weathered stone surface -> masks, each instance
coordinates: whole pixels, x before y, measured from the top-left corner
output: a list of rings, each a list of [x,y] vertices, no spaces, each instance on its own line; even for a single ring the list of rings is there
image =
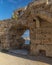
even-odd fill
[[[49,1],[49,3],[47,5],[45,1],[35,1],[37,2],[33,2],[28,5],[27,8],[24,9],[24,11],[19,9],[20,10],[18,10],[14,12],[17,12],[13,14],[15,15],[14,16],[17,14],[17,17],[11,18],[13,19],[5,20],[0,22],[0,47],[2,48],[9,49],[13,47],[13,46],[16,47],[15,45],[17,44],[18,46],[17,41],[19,44],[22,43],[18,41],[21,40],[21,37],[25,31],[25,30],[29,29],[30,31],[30,38],[31,42],[30,47],[30,54],[33,55],[39,55],[41,53],[47,55],[45,56],[49,56],[52,57],[52,2]],[[20,11],[20,15],[19,12],[19,11]],[[23,40],[23,42],[22,45],[24,42]],[[11,46],[9,45],[12,44]]]
[[[30,31],[30,37],[31,41],[30,48],[30,53],[33,55],[39,55],[41,50],[41,53],[45,53],[46,56],[51,56],[52,58],[52,50],[51,52],[52,46],[52,37],[51,39],[52,35],[52,14],[51,16],[52,12],[52,4],[50,1],[47,5],[45,1],[40,1],[38,2],[37,0],[36,2],[30,3],[22,16],[22,17],[19,18],[18,22],[22,24],[20,25],[26,26]]]
[[[10,49],[22,49],[22,47],[25,42],[25,41],[22,37],[18,39],[15,38],[10,44]]]
[[[7,19],[9,20],[0,21],[0,48],[3,49],[11,49],[18,48],[20,44],[20,40],[22,44],[24,43],[24,39],[22,38],[21,37],[21,36],[26,29],[26,28],[22,26],[20,27],[18,26],[16,21],[12,19]],[[19,40],[19,41],[18,42],[18,40]]]

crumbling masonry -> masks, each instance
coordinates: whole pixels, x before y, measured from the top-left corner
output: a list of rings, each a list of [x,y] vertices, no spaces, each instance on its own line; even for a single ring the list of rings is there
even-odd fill
[[[45,56],[49,56],[52,57],[52,4],[50,1],[49,4],[46,4],[46,2],[40,1],[39,2],[37,1],[35,2],[33,2],[29,4],[26,8],[20,9],[14,12],[14,14],[12,18],[7,20],[0,21],[0,49],[12,49],[17,48],[18,44],[20,44],[22,42],[23,45],[24,41],[21,37],[25,31],[25,30],[29,29],[30,31],[30,42],[31,40],[30,49],[30,54],[33,55],[37,55],[42,54],[40,53],[47,55]],[[19,40],[23,40],[21,42],[17,41]]]

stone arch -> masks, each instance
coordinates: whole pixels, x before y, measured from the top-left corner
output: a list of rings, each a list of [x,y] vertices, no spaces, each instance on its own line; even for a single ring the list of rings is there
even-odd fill
[[[10,42],[9,42],[9,45],[10,47],[8,48],[15,49],[15,48],[20,48],[22,44],[24,44],[25,43],[25,39],[24,39],[21,37],[25,31],[28,29],[27,27],[21,25],[15,25],[15,26],[12,25],[10,28],[8,32],[9,32],[8,35],[9,35],[9,38],[8,38]],[[20,46],[20,47],[19,46]]]

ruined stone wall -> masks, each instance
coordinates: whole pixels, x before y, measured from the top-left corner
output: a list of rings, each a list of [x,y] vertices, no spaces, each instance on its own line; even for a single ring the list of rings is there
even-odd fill
[[[0,34],[1,32],[0,37],[0,47],[6,49],[15,48],[19,39],[21,40],[21,37],[25,31],[25,30],[29,29],[30,31],[30,38],[31,42],[30,47],[30,54],[33,55],[39,55],[39,49],[41,53],[43,49],[43,51],[45,51],[47,56],[51,56],[52,58],[52,36],[51,38],[52,34],[52,4],[50,1],[47,5],[46,2],[40,1],[41,2],[37,1],[35,2],[30,3],[22,15],[21,17],[20,14],[18,19],[18,17],[10,19],[11,20],[5,20],[1,22],[0,23],[1,27],[0,25]],[[16,15],[15,12],[14,14]],[[21,43],[20,41],[19,43]],[[18,11],[17,12],[18,14]]]
[[[52,36],[51,38],[52,34],[52,21],[51,23],[52,19],[51,12],[52,14],[51,10],[52,12],[52,3],[47,4],[44,2],[45,3],[41,2],[36,2],[38,3],[31,3],[27,8],[27,9],[24,14],[20,20],[22,20],[24,23],[20,23],[23,25],[27,25],[29,27],[30,31],[30,40],[31,38],[30,51],[31,55],[39,55],[40,52],[38,51],[42,50],[41,53],[44,49],[45,52],[46,57],[47,56],[51,56],[52,58],[52,50],[51,52],[52,46]],[[27,12],[28,10],[28,14]],[[25,14],[26,14],[26,15],[25,16]],[[26,19],[25,20],[25,18],[26,18]],[[24,21],[25,21],[26,22],[24,22]]]
[[[35,2],[34,2],[28,5],[27,9],[25,10],[23,15],[20,17],[19,17],[18,21],[18,25],[20,22],[21,25],[27,27],[28,30],[29,28],[30,32],[30,37],[31,41],[30,48],[30,54],[33,55],[39,55],[40,53],[40,49],[42,53],[43,50],[44,52],[45,50],[45,55],[47,56],[51,56],[52,58],[52,49],[51,51],[52,47],[52,36],[51,38],[52,34],[52,21],[51,23],[52,19],[52,14],[51,16],[52,12],[52,3],[49,2],[49,4],[46,4],[46,2],[40,2],[42,1],[38,2],[39,1]]]
[[[41,23],[40,21],[40,28],[37,28],[31,29],[30,34],[31,38],[30,36],[31,40],[31,54],[34,55],[39,55],[40,54],[40,50],[42,50],[42,53],[44,49],[45,53],[46,56],[51,56],[52,58],[52,50],[51,52],[52,46],[52,24],[46,21],[42,21]]]
[[[12,49],[19,48],[20,44],[24,44],[25,40],[21,37],[26,29],[25,27],[21,26],[18,24],[16,23],[18,22],[13,19],[8,19],[6,20],[0,21],[0,50],[3,49],[7,49],[5,50]],[[20,26],[20,27],[19,28],[19,26]],[[19,40],[19,41],[18,42],[18,40]]]

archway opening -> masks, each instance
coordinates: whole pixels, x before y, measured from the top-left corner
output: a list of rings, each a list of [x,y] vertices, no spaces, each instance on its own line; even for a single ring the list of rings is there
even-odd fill
[[[25,42],[23,46],[23,49],[25,49],[29,51],[30,49],[30,30],[26,30],[22,36],[25,40]]]
[[[9,33],[10,46],[10,52],[15,53],[17,53],[27,55],[30,49],[30,30],[24,26],[25,27],[21,26],[20,27],[14,26],[16,27],[13,27],[9,30],[10,34]],[[12,40],[12,41],[11,42],[11,40]]]

